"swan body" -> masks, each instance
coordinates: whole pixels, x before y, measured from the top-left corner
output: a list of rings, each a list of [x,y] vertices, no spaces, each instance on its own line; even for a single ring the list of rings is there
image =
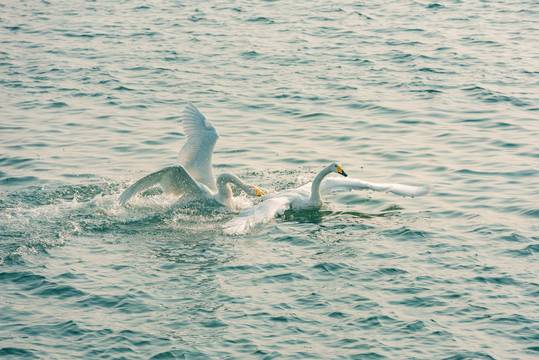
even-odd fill
[[[398,195],[415,197],[427,194],[430,190],[430,186],[414,186],[399,184],[391,184],[373,183],[359,179],[347,178],[324,178],[332,172],[336,172],[346,177],[347,175],[340,166],[334,163],[323,170],[316,176],[313,182],[294,189],[284,190],[270,196],[259,204],[243,210],[238,216],[225,224],[224,231],[228,234],[241,234],[245,233],[258,224],[266,222],[290,209],[299,210],[315,210],[320,208],[323,204],[321,196],[335,192],[368,189],[376,191],[382,191],[391,192]]]
[[[320,188],[323,179],[328,175],[333,172],[337,173],[346,177],[347,175],[341,166],[335,163],[332,163],[321,171],[314,179],[313,182],[295,189],[284,190],[273,195],[259,204],[244,210],[235,218],[225,224],[225,232],[229,234],[239,234],[244,233],[257,224],[265,222],[283,213],[286,209],[305,210],[315,210],[320,208],[323,204]]]
[[[178,157],[178,164],[161,169],[140,179],[124,191],[119,199],[120,205],[125,205],[136,194],[156,185],[161,185],[166,195],[180,196],[185,200],[214,200],[225,206],[231,206],[234,201],[232,191],[229,184],[234,184],[251,196],[261,196],[262,192],[255,186],[247,184],[233,174],[224,173],[215,178],[212,167],[212,155],[217,140],[219,136],[215,128],[194,105],[190,104],[184,109],[183,118],[184,131],[187,136],[187,141],[180,150]]]
[[[147,189],[156,185],[161,185],[165,194],[173,196],[180,196],[188,200],[214,200],[220,204],[231,207],[234,201],[232,190],[230,184],[236,185],[249,195],[256,196],[262,196],[262,191],[255,186],[247,184],[233,174],[225,173],[219,175],[216,180],[217,191],[213,191],[206,185],[194,179],[184,166],[178,164],[170,166],[143,177],[133,184],[123,192],[119,199],[120,204],[123,206],[135,195]]]

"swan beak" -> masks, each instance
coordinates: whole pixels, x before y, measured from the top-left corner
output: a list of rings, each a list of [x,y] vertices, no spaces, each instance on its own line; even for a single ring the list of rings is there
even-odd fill
[[[346,177],[348,176],[345,172],[341,166],[337,166],[337,169],[338,173]]]
[[[260,196],[264,195],[263,194],[261,190],[257,188],[256,191],[256,195],[260,197]]]

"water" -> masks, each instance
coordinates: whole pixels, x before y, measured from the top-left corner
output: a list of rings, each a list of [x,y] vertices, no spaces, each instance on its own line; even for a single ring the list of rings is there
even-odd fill
[[[21,1],[0,3],[0,283],[0,357],[8,359],[274,359],[534,359],[539,353],[538,261],[539,165],[537,6],[535,2],[474,1],[260,2],[133,1]],[[184,140],[179,116],[187,102],[193,102],[221,132],[214,156],[216,173],[230,171],[270,192],[304,184],[331,161],[339,161],[350,176],[372,181],[433,185],[430,195],[413,199],[382,193],[356,192],[328,196],[328,205],[318,212],[289,213],[245,236],[224,236],[221,226],[236,213],[213,207],[179,207],[163,196],[138,197],[124,209],[116,203],[121,192],[139,177],[173,163]]]

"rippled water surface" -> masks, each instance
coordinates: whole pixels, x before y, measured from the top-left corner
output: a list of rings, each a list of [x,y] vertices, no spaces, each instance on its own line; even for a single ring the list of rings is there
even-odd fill
[[[15,359],[523,359],[539,357],[539,235],[538,4],[534,1],[249,1],[200,2],[182,1],[30,1],[0,1],[0,358]],[[119,207],[118,195],[137,178],[174,163],[184,140],[181,112],[190,101],[220,130],[214,156],[215,173],[232,172],[270,192],[304,184],[330,162],[339,161],[350,176],[372,181],[432,185],[431,193],[418,199],[365,191],[330,195],[321,211],[290,212],[244,236],[227,236],[221,227],[238,212],[205,205],[178,206],[155,190]]]

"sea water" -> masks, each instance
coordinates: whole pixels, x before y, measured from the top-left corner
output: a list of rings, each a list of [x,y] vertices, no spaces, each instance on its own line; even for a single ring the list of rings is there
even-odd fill
[[[15,359],[523,359],[539,357],[539,225],[538,9],[535,1],[454,0],[356,1],[24,1],[0,1],[0,358]],[[353,179],[433,186],[429,195],[413,198],[363,191],[328,195],[321,211],[288,212],[242,236],[225,236],[222,226],[240,211],[198,204],[179,206],[155,189],[132,199],[124,208],[118,205],[119,194],[140,177],[174,163],[185,138],[180,115],[188,102],[196,105],[221,133],[213,157],[215,173],[231,172],[271,193],[305,184],[330,162],[338,161]],[[235,191],[244,206],[259,202]]]

